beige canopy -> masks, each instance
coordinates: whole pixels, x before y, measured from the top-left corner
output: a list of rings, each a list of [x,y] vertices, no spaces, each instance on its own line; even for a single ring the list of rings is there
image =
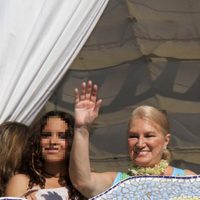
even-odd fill
[[[73,114],[73,94],[74,88],[79,86],[82,81],[90,79],[99,85],[99,97],[103,99],[103,104],[101,109],[99,118],[91,128],[90,149],[91,160],[93,169],[98,171],[111,170],[122,170],[126,169],[129,162],[127,151],[126,128],[129,117],[132,110],[139,105],[144,104],[152,105],[167,111],[171,125],[171,132],[172,136],[170,146],[172,153],[172,164],[179,167],[192,169],[198,173],[200,172],[200,42],[200,0],[153,0],[149,1],[145,0],[110,0],[110,1],[95,29],[85,45],[48,102],[42,112],[57,109],[65,110]]]

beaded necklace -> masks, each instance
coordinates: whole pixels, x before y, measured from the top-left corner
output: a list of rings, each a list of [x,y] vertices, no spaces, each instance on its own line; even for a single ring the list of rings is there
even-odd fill
[[[130,168],[128,168],[128,173],[130,176],[143,175],[160,175],[164,174],[165,169],[168,167],[168,163],[167,161],[162,159],[160,162],[153,167],[141,167],[134,165]]]

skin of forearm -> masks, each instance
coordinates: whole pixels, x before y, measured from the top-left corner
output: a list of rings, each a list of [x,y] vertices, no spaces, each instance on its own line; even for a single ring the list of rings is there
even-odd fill
[[[85,125],[80,127],[75,127],[74,134],[74,138],[71,151],[70,162],[69,171],[71,180],[74,185],[80,192],[85,193],[85,185],[87,189],[89,189],[91,184],[92,179],[91,178],[91,172],[89,156],[89,134],[88,129]]]

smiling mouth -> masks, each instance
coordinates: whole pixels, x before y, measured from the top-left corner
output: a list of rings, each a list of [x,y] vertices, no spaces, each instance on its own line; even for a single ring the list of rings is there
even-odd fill
[[[45,148],[45,152],[46,151],[51,154],[52,153],[57,153],[59,150],[59,148]]]
[[[138,156],[144,156],[148,153],[150,152],[148,150],[144,150],[140,151],[141,150],[135,150],[134,153]]]

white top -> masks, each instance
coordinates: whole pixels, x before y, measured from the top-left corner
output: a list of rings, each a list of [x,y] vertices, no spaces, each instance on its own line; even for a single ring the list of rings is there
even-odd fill
[[[43,189],[33,188],[30,190],[26,192],[26,194],[22,195],[25,197],[29,195],[27,194],[31,194],[33,192],[34,195],[32,196],[35,196],[36,200],[68,200],[69,196],[68,195],[68,189],[65,187],[61,187],[59,188]]]

